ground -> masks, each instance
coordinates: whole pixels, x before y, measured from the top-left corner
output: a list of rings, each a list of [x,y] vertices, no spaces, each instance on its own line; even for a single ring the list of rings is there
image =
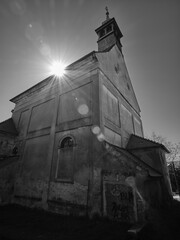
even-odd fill
[[[76,239],[80,240],[83,239],[89,240],[90,239],[96,240],[97,239],[107,239],[111,240],[116,239],[125,239],[129,225],[127,224],[121,224],[121,225],[117,222],[113,222],[106,220],[96,219],[90,220],[85,217],[81,218],[70,216],[63,216],[45,212],[38,210],[34,210],[22,207],[15,205],[6,206],[0,207],[0,240],[40,240],[55,240],[59,239],[63,240]]]
[[[76,239],[97,240],[101,239],[106,240],[124,240],[135,239],[134,236],[128,234],[128,229],[132,228],[128,224],[110,221],[106,219],[100,219],[98,218],[90,220],[86,218],[80,218],[72,216],[63,216],[45,212],[40,210],[26,208],[16,205],[8,205],[4,206],[0,206],[0,240],[60,240],[58,239],[65,240]],[[138,234],[136,237],[137,240],[171,240],[180,235],[180,229],[179,225],[180,221],[180,203],[174,200],[174,204],[170,208],[162,209],[158,211],[153,211],[150,216],[147,223],[144,227]]]

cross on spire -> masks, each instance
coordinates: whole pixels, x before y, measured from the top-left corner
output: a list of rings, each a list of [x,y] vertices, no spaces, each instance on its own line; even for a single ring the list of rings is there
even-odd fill
[[[106,20],[110,19],[109,18],[109,13],[107,5],[105,8],[106,12]]]

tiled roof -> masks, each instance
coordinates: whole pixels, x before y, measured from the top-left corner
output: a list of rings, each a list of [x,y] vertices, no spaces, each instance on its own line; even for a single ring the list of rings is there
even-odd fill
[[[0,123],[0,132],[7,133],[13,135],[18,135],[18,133],[16,129],[12,118],[8,119]]]
[[[156,147],[163,148],[167,153],[171,153],[169,151],[164,145],[154,141],[147,139],[144,138],[133,134],[132,133],[130,137],[126,148],[130,150],[147,148],[158,148]]]

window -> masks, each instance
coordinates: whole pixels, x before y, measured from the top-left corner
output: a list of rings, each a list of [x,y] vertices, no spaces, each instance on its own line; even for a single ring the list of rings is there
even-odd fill
[[[105,30],[103,28],[100,32],[99,38],[100,36],[100,38],[104,36],[105,34]]]
[[[63,149],[61,148],[73,147],[73,145],[74,143],[72,138],[71,137],[67,137],[62,140],[60,148]]]
[[[112,26],[110,24],[108,27],[107,25],[106,32],[108,33],[112,31]]]
[[[60,143],[60,145],[58,149],[58,159],[56,177],[59,180],[70,182],[74,181],[73,180],[74,162],[74,151],[75,143],[73,139],[73,138],[68,136],[68,137],[63,138],[63,139]]]

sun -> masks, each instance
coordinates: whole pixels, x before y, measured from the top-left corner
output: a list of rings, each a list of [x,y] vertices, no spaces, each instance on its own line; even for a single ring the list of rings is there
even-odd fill
[[[54,75],[58,77],[60,77],[64,75],[65,73],[65,65],[60,61],[54,61],[51,65],[50,70],[52,75]]]

